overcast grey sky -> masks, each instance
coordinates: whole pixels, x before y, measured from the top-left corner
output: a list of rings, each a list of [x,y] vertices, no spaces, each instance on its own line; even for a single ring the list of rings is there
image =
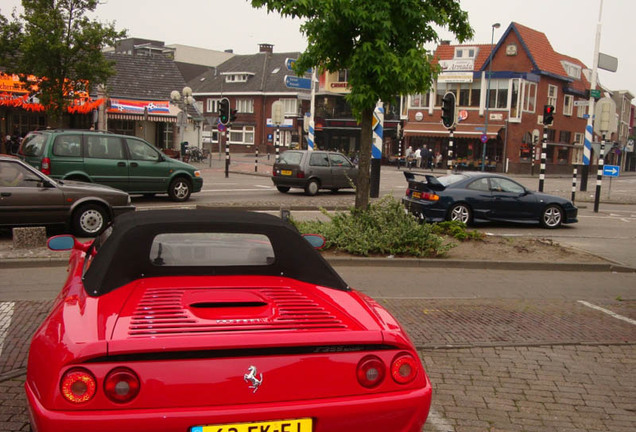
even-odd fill
[[[299,31],[301,21],[266,13],[265,9],[253,9],[247,0],[103,0],[97,11],[97,18],[101,21],[115,22],[117,29],[128,29],[129,36],[161,40],[169,44],[181,44],[218,50],[232,49],[239,54],[257,53],[259,43],[272,43],[276,52],[304,51],[306,41]],[[594,44],[601,0],[461,0],[460,4],[469,14],[469,20],[475,31],[475,38],[468,43],[491,43],[491,24],[501,22],[501,28],[495,30],[495,44],[512,20],[545,33],[556,51],[579,59],[591,68],[594,50]],[[633,20],[636,15],[636,0],[603,0],[600,52],[618,57],[618,72],[599,71],[600,83],[614,90],[628,90],[636,96],[636,56],[633,46]],[[20,0],[0,0],[0,11],[7,17],[13,8],[21,4]],[[439,31],[442,39],[453,39],[449,33]]]

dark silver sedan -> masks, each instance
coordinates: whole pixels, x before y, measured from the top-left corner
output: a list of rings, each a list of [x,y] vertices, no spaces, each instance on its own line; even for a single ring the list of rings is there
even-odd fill
[[[101,233],[118,214],[134,210],[128,193],[102,185],[81,182],[54,180],[13,156],[0,155],[0,226],[14,227],[19,226],[35,226],[64,225],[81,237],[92,237]]]
[[[272,181],[280,192],[285,193],[292,188],[302,188],[307,195],[313,196],[321,189],[327,189],[336,192],[340,189],[349,188],[354,188],[358,175],[358,169],[347,157],[340,153],[327,151],[289,150],[282,153],[273,166]]]

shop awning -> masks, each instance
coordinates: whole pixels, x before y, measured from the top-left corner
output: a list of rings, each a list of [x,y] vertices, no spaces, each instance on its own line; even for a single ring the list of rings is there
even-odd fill
[[[405,125],[404,132],[404,136],[433,136],[446,137],[449,135],[449,131],[440,122],[436,123],[410,122]],[[479,138],[484,132],[484,124],[467,123],[463,124],[461,123],[456,126],[454,133],[454,137],[473,138]],[[498,124],[489,124],[487,134],[489,138],[495,138],[504,125]]]
[[[108,113],[108,119],[122,120],[143,121],[160,122],[173,123],[177,123],[177,118],[172,116],[164,116],[148,115],[147,117],[143,116],[145,115],[133,114]]]

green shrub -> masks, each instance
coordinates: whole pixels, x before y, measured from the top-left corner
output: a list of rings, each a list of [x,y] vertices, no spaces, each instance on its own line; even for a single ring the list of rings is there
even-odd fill
[[[291,220],[301,233],[322,234],[326,240],[325,249],[331,249],[364,256],[379,254],[385,255],[425,257],[433,257],[442,256],[455,245],[446,243],[443,237],[435,233],[432,225],[419,223],[415,217],[406,213],[402,204],[390,195],[372,204],[365,210],[352,209],[347,212],[338,212],[330,214],[324,210],[321,211],[330,219],[326,222],[318,221],[301,221]]]
[[[468,231],[465,223],[458,221],[445,221],[433,224],[433,231],[435,234],[449,236],[461,241],[472,240],[481,240],[484,238],[485,234],[476,230]]]

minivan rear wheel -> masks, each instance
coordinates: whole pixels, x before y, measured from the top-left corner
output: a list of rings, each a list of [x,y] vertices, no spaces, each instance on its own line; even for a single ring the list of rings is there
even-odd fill
[[[171,200],[181,202],[188,200],[191,194],[192,188],[191,184],[189,180],[183,177],[179,177],[172,180],[168,189],[168,193]]]

